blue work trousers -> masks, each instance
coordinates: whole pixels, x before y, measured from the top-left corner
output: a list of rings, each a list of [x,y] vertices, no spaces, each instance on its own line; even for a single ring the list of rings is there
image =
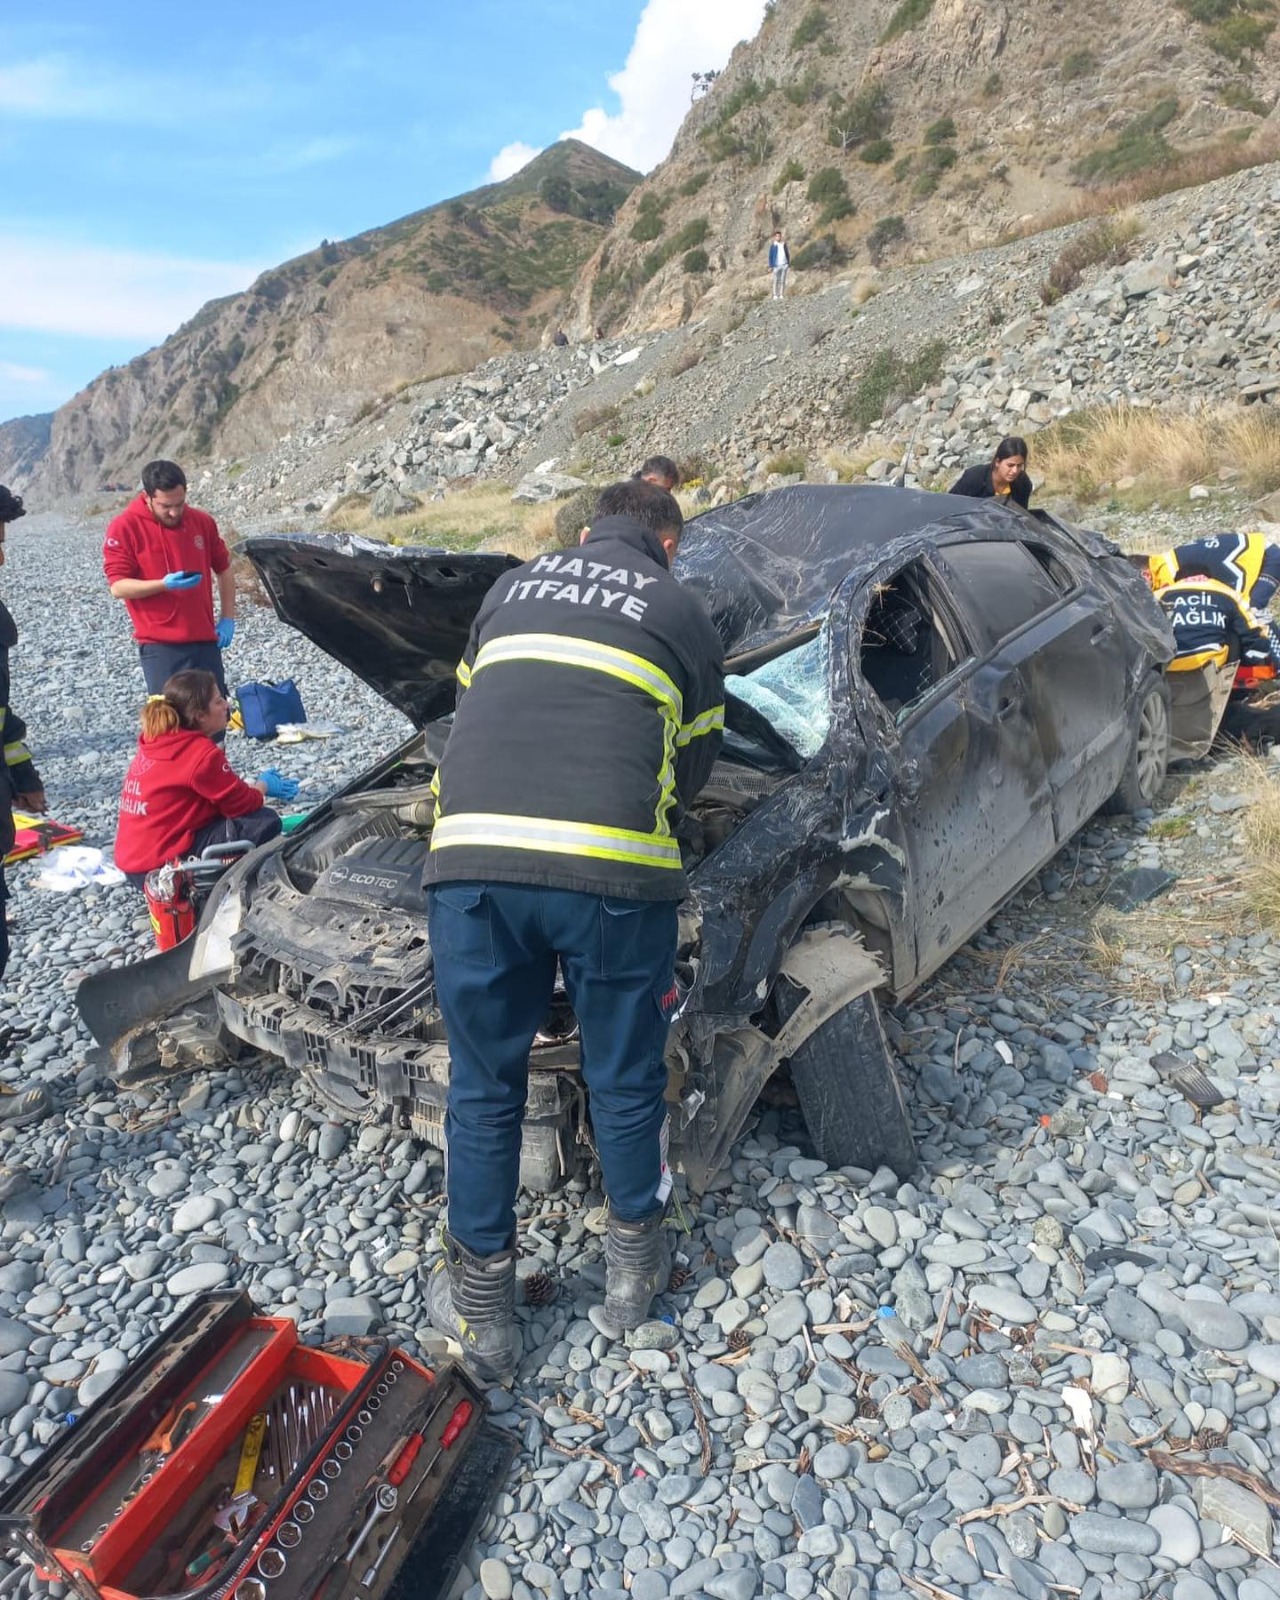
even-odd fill
[[[449,1233],[474,1254],[489,1256],[512,1244],[530,1048],[551,1007],[558,963],[581,1034],[581,1057],[593,1128],[612,1214],[631,1222],[651,1215],[658,1205],[666,1075],[663,1056],[674,997],[677,905],[506,883],[446,882],[428,890],[429,930],[439,1002],[449,1037],[451,1068],[446,1124]]]

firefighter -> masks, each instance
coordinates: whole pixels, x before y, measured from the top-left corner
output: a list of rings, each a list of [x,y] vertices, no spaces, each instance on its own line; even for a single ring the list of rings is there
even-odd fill
[[[458,706],[435,782],[437,807],[427,870],[429,934],[451,1061],[446,1127],[448,1216],[443,1255],[427,1284],[430,1320],[462,1343],[465,1360],[479,1378],[501,1382],[513,1374],[520,1352],[515,1319],[515,1202],[530,1047],[551,1005],[558,964],[580,1028],[582,1069],[607,1197],[605,1315],[624,1330],[638,1326],[670,1274],[670,1248],[663,1224],[670,1183],[665,1161],[665,1039],[678,996],[674,978],[678,901],[687,893],[674,817],[703,787],[721,742],[724,716],[722,644],[700,598],[669,575],[682,530],[681,509],[665,490],[635,478],[604,490],[580,548],[547,553],[503,575],[485,598],[458,669]]]

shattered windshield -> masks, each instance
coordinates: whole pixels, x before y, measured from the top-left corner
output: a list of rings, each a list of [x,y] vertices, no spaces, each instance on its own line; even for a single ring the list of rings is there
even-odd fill
[[[744,675],[728,674],[725,681],[726,691],[761,714],[771,726],[801,757],[808,759],[817,754],[827,735],[831,719],[828,629],[824,626],[815,637]]]

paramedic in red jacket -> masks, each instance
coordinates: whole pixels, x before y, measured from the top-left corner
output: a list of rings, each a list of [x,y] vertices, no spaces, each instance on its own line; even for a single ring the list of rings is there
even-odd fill
[[[224,750],[215,741],[228,725],[229,705],[210,672],[194,670],[177,673],[143,707],[141,738],[124,782],[115,847],[115,864],[138,885],[148,871],[181,857],[202,852],[207,846],[245,839],[257,846],[280,834],[282,826],[278,813],[264,804],[264,798],[293,799],[298,783],[269,768],[254,782],[245,782],[230,768]]]
[[[148,692],[159,693],[172,674],[189,668],[210,671],[225,694],[222,653],[232,643],[236,625],[235,587],[228,550],[212,517],[188,505],[184,471],[172,461],[154,460],[142,472],[142,493],[107,526],[102,563],[112,596],[124,601],[132,623]],[[217,585],[219,618],[215,623],[212,594]]]

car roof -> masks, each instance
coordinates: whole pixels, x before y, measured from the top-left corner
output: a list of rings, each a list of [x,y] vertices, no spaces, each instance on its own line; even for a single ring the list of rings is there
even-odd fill
[[[698,516],[686,523],[674,575],[699,591],[711,611],[728,653],[752,650],[799,629],[824,613],[834,592],[853,574],[875,569],[901,545],[916,545],[927,532],[927,543],[938,546],[979,538],[1015,540],[1033,535],[1042,527],[1021,511],[987,500],[881,485],[799,485],[746,497]]]

